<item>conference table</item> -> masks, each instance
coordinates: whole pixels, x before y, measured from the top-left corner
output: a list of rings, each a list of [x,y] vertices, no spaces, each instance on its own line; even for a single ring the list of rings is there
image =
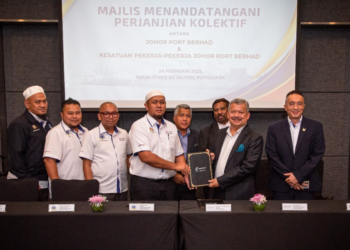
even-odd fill
[[[267,201],[265,212],[255,212],[252,208],[252,202],[248,201],[225,201],[226,204],[231,204],[231,212],[206,212],[205,209],[199,209],[196,201],[180,201],[179,215],[180,217],[180,225],[184,238],[184,247],[186,250],[221,249],[247,250],[264,249],[279,249],[283,250],[290,249],[299,250],[303,249],[307,250],[332,249],[350,249],[350,211],[346,211],[346,203],[350,201],[306,201],[308,205],[308,211],[282,211],[282,203],[304,203],[305,201]]]
[[[222,250],[227,249],[284,249],[310,250],[319,249],[350,249],[350,211],[346,211],[346,203],[350,201],[307,201],[309,211],[282,211],[282,201],[267,201],[265,212],[256,212],[252,210],[252,203],[248,201],[225,201],[226,204],[231,204],[232,212],[208,212],[199,208],[196,201],[152,201],[155,205],[155,211],[129,211],[129,202],[111,202],[105,203],[105,212],[92,212],[89,202],[0,202],[0,204],[6,204],[6,212],[0,212],[0,249],[85,249],[132,249],[176,249],[180,246],[187,250],[202,249]],[[49,204],[75,204],[75,212],[48,212]],[[294,201],[283,201],[287,203],[298,203]],[[178,238],[178,229],[181,233]]]
[[[0,204],[6,204],[6,213],[0,212],[0,249],[43,249],[47,250],[58,249],[62,250],[95,249],[93,250],[122,249],[169,249],[174,250],[177,246],[177,237],[178,201],[156,201],[147,203],[155,203],[155,211],[150,212],[134,211],[129,211],[128,202],[111,202],[105,203],[105,208],[103,212],[93,212],[88,202],[0,202]],[[49,204],[75,204],[75,212],[48,212]]]

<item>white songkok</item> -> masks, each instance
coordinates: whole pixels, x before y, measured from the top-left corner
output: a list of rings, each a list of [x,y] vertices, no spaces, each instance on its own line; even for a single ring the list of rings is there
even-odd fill
[[[45,94],[44,91],[45,90],[41,87],[36,85],[37,86],[32,86],[27,88],[23,93],[23,95],[26,101],[30,96],[31,96],[38,93],[42,93]]]
[[[145,103],[146,102],[151,98],[155,96],[161,96],[165,97],[163,93],[157,90],[154,90],[150,92],[146,95],[145,99]]]

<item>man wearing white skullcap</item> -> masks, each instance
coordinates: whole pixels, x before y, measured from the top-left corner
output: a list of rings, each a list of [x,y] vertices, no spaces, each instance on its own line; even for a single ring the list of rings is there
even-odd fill
[[[14,119],[10,124],[8,129],[9,143],[8,147],[9,153],[9,163],[10,167],[7,178],[10,179],[17,179],[34,178],[38,179],[39,184],[38,193],[38,200],[43,201],[48,200],[48,177],[42,155],[44,150],[45,140],[47,132],[52,128],[51,124],[46,116],[47,108],[48,104],[46,98],[43,88],[39,86],[31,86],[24,91],[23,94],[25,100],[24,103],[26,107],[24,114]]]
[[[177,134],[177,129],[175,125],[169,121],[164,119],[163,116],[166,110],[166,103],[164,94],[157,90],[153,90],[146,95],[145,100],[145,106],[147,113],[144,117],[134,122],[129,133],[129,136],[133,154],[130,160],[130,171],[131,175],[130,188],[130,196],[132,200],[175,200],[175,193],[176,185],[173,178],[177,171],[187,176],[190,170],[185,159],[181,143]]]

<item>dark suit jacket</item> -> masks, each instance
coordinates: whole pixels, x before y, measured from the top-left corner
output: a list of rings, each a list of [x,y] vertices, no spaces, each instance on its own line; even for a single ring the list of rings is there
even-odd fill
[[[198,152],[201,152],[207,150],[205,149],[209,149],[211,151],[212,151],[214,144],[215,139],[215,135],[219,129],[218,125],[216,121],[215,120],[212,124],[204,128],[200,131],[198,145]]]
[[[195,130],[190,129],[190,133],[188,137],[188,143],[187,150],[187,154],[190,153],[198,152],[198,146],[199,132]]]
[[[189,190],[187,186],[188,185],[177,185],[176,187],[175,196],[177,200],[194,200],[195,198],[196,190]],[[199,132],[195,130],[190,129],[190,133],[188,137],[187,154],[192,153],[198,152],[198,142]]]
[[[323,156],[325,151],[325,145],[322,124],[316,121],[303,117],[301,123],[299,135],[296,147],[295,154],[293,154],[293,148],[290,129],[287,118],[273,124],[269,127],[267,136],[266,147],[266,151],[269,162],[273,169],[270,176],[270,186],[273,191],[280,192],[285,192],[290,190],[290,186],[284,181],[287,177],[282,174],[292,172],[299,182],[300,183],[309,179],[309,187],[308,191],[315,191],[320,190],[322,186],[321,181],[317,167]]]
[[[10,172],[20,179],[29,178],[36,178],[39,180],[47,180],[48,177],[43,159],[43,155],[46,136],[48,132],[52,127],[51,123],[47,121],[45,129],[42,126],[30,113],[26,108],[25,113],[12,121],[8,128],[8,150],[9,156]]]
[[[254,196],[255,188],[255,177],[254,175],[259,164],[261,158],[263,147],[263,139],[261,135],[251,130],[247,124],[238,137],[237,140],[232,148],[225,167],[224,174],[217,179],[221,189],[225,191],[225,199],[230,200],[247,200]],[[216,159],[213,165],[215,174],[215,168],[219,158],[223,143],[227,134],[227,129],[222,129],[217,132],[216,138],[214,146],[214,151]],[[242,143],[244,146],[244,150],[240,152],[236,151]]]

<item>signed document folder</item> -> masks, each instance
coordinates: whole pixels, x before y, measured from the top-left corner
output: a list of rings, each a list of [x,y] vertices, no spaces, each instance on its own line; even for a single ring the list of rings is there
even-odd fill
[[[214,179],[213,178],[211,164],[210,156],[208,152],[200,152],[198,153],[194,153],[188,154],[188,164],[191,170],[190,179],[190,183],[191,187],[198,187],[207,186],[209,185],[208,180]]]

